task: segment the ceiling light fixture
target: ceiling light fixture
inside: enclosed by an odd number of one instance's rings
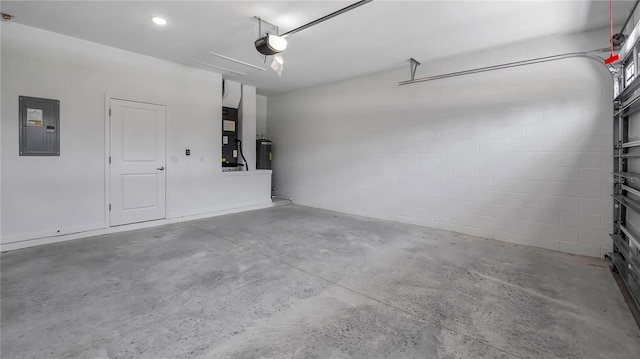
[[[152,17],[152,21],[156,24],[162,26],[166,25],[168,22],[167,20],[161,17]]]
[[[280,35],[278,27],[256,16],[254,18],[258,20],[259,28],[258,32],[261,37],[255,40],[254,44],[258,52],[265,55],[265,62],[267,55],[275,55],[271,65],[271,66],[281,77],[283,68],[283,60],[281,52],[285,50],[287,46],[287,42],[286,37],[318,24],[373,1],[374,0],[362,0],[308,23]],[[273,27],[276,31],[276,35],[268,33],[262,37],[262,33],[261,27],[263,22]]]
[[[273,55],[281,52],[285,50],[287,46],[287,40],[280,36],[268,34],[260,38],[255,41],[255,46],[258,51],[259,52],[264,55]]]
[[[279,35],[279,28],[276,26],[258,17],[253,17],[258,20],[258,36],[260,36],[254,43],[257,51],[264,55],[273,55],[281,52],[285,50],[287,46],[287,40],[280,36]],[[262,26],[263,22],[268,25],[271,26],[276,33],[275,35],[268,32],[262,37]]]

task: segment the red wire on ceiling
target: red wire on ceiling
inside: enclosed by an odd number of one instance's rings
[[[610,54],[609,58],[605,59],[603,63],[608,64],[615,62],[619,59],[619,55],[614,55],[613,50],[614,52],[613,45],[613,23],[612,8],[612,4],[613,0],[610,0],[610,30]]]

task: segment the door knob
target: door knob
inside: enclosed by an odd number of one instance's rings
[[[163,171],[165,169],[162,165],[162,167],[157,168],[157,170]]]

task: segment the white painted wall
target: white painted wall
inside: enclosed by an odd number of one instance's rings
[[[256,171],[256,145],[255,141],[256,135],[256,88],[248,85],[242,85],[242,99],[240,104],[239,115],[241,119],[241,138],[243,151],[249,171]]]
[[[3,151],[0,143],[0,245],[2,241],[2,207],[1,203],[3,203],[2,192],[2,168],[1,164],[2,154]],[[2,93],[2,85],[0,88],[0,116],[2,115],[3,107],[1,99]],[[0,45],[0,69],[2,68],[2,48]],[[0,42],[2,38],[2,33],[3,25],[1,20],[0,23]],[[2,127],[0,124],[0,139],[2,139]],[[2,74],[0,70],[0,85],[1,85],[2,81]]]
[[[256,132],[257,136],[262,134],[268,137],[267,128],[267,96],[257,95],[256,98],[256,112],[257,112]]]
[[[2,27],[1,77],[2,117],[1,121],[2,175],[1,184],[2,244],[31,239],[106,228],[105,171],[105,95],[167,105],[167,218],[174,218],[218,212],[270,203],[270,171],[241,176],[226,175],[221,172],[221,75],[176,64],[11,22],[3,22]],[[61,103],[61,157],[18,157],[18,95],[59,99]],[[184,156],[187,148],[191,149],[191,156]]]
[[[274,143],[274,183],[279,189],[278,195],[292,197],[295,203],[356,214],[438,228],[584,255],[599,256],[610,249],[611,209],[609,174],[611,167],[611,76],[603,66],[586,59],[567,60],[398,87],[397,82],[409,79],[409,65],[399,70],[270,97],[268,111],[268,131]],[[461,57],[421,64],[418,77],[561,53],[607,47],[608,31],[597,31],[573,36],[553,37]]]

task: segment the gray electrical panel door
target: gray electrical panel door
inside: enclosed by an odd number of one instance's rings
[[[58,156],[60,155],[59,100],[19,96],[19,156]]]

